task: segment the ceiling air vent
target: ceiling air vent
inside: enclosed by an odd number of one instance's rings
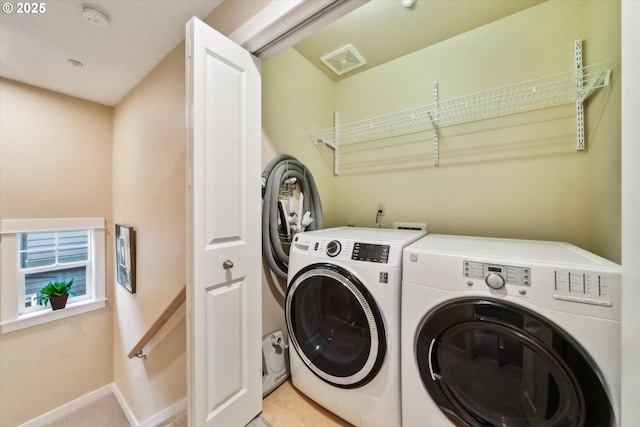
[[[366,60],[360,54],[351,44],[349,44],[333,52],[322,57],[321,61],[331,69],[335,74],[340,75],[366,64]]]

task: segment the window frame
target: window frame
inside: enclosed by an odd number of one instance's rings
[[[89,218],[31,219],[21,220],[0,220],[0,260],[1,266],[0,287],[1,303],[0,323],[1,333],[6,333],[106,307],[106,255],[105,218],[91,217]],[[19,305],[21,300],[24,305],[24,285],[25,274],[20,268],[20,255],[19,234],[40,232],[67,231],[83,229],[90,230],[90,258],[93,264],[86,273],[92,275],[91,280],[91,296],[69,301],[65,309],[53,311],[49,308],[45,309],[30,311],[21,310]]]

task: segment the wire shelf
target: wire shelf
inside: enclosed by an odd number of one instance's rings
[[[356,143],[388,138],[463,123],[571,103],[582,103],[594,90],[609,85],[610,71],[609,67],[615,62],[611,60],[582,68],[582,77],[574,70],[455,98],[392,113],[318,131],[310,135],[314,142],[335,147]]]

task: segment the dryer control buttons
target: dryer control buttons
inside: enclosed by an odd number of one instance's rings
[[[463,277],[468,278],[483,280],[492,288],[499,289],[506,284],[524,286],[531,286],[531,269],[527,267],[493,264],[465,260],[463,263]],[[499,279],[493,276],[499,276]]]
[[[501,275],[494,272],[490,272],[485,278],[485,283],[490,287],[494,289],[498,289],[502,288],[505,284],[505,280],[504,279]]]
[[[572,270],[556,269],[553,276],[554,288],[553,298],[557,300],[612,307],[613,305],[612,299],[616,298],[615,293],[611,292],[615,289],[610,287],[610,276],[604,273],[589,271]]]
[[[329,257],[333,257],[337,256],[340,252],[341,250],[341,246],[340,242],[336,240],[332,240],[327,244],[326,253]]]

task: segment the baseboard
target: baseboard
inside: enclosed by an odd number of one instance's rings
[[[99,399],[108,395],[112,392],[112,384],[108,384],[68,403],[58,407],[46,413],[23,424],[19,427],[41,427],[52,422],[52,421],[63,417],[94,402]]]
[[[97,400],[113,393],[120,406],[132,427],[154,427],[186,410],[187,403],[185,399],[173,405],[150,417],[141,423],[136,418],[123,395],[115,383],[111,383],[91,392],[25,423],[18,427],[43,427],[51,422],[66,416],[73,412],[91,404]]]
[[[111,383],[111,390],[128,420],[131,426],[139,426],[138,420],[133,413],[126,400],[119,389],[115,383]]]
[[[186,399],[185,399],[165,409],[159,413],[149,418],[137,427],[153,427],[158,425],[179,414],[187,410],[187,403]]]
[[[150,417],[143,422],[139,422],[131,410],[124,397],[115,383],[112,383],[112,390],[131,426],[136,427],[154,427],[182,412],[187,409],[187,401],[185,399],[173,405]]]

